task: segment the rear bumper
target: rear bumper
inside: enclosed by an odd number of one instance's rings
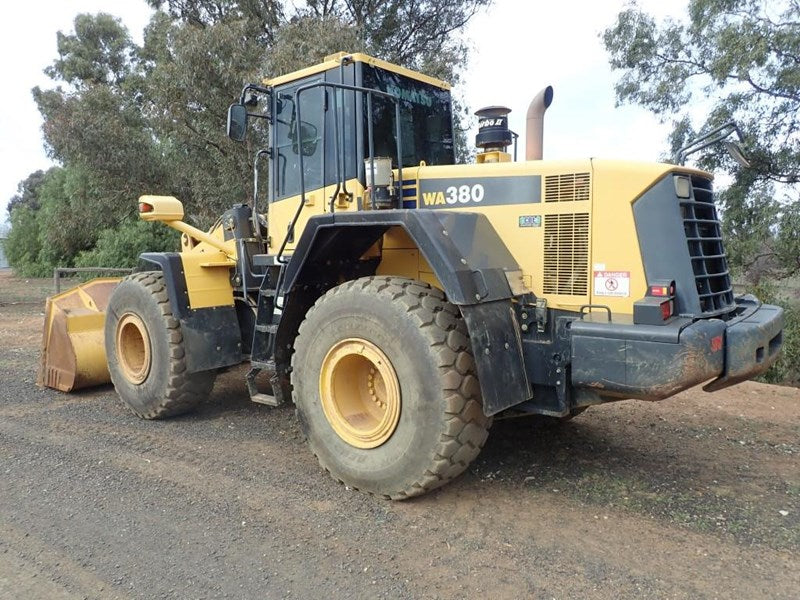
[[[762,304],[751,296],[737,298],[737,316],[727,321],[716,319],[692,320],[679,318],[666,325],[652,326],[580,320],[572,323],[572,361],[571,380],[573,387],[590,389],[602,396],[659,400],[706,381],[714,379],[703,388],[707,391],[715,391],[761,374],[777,360],[782,343],[783,311],[780,307]]]
[[[704,386],[705,391],[715,391],[757,376],[764,372],[777,360],[783,341],[783,309],[779,306],[760,304],[753,296],[746,296],[736,302],[745,310],[726,328],[724,349],[725,353],[725,363],[723,371],[718,378]]]

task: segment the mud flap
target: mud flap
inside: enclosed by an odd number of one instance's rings
[[[499,300],[475,305],[464,305],[459,307],[466,322],[471,341],[482,393],[484,413],[489,416],[530,399],[532,395],[524,364],[520,327],[510,300]]]

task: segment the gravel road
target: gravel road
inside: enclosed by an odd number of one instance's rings
[[[337,484],[319,468],[296,426],[291,408],[271,409],[248,402],[241,369],[220,376],[210,401],[194,414],[161,422],[143,422],[127,411],[109,386],[70,395],[35,387],[46,281],[24,281],[0,274],[0,598],[642,598],[797,598],[800,590],[800,390],[749,383],[712,395],[693,390],[661,403],[624,402],[593,408],[566,425],[550,428],[522,419],[496,422],[484,452],[465,475],[449,486],[416,500],[394,503],[368,497]]]

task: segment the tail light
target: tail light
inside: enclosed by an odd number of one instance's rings
[[[633,320],[635,324],[663,325],[674,316],[675,304],[675,285],[674,281],[657,281],[650,284],[645,298],[634,302]]]

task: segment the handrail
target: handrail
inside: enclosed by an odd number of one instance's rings
[[[282,255],[306,202],[304,163],[304,158],[302,146],[302,124],[300,102],[300,94],[308,90],[321,87],[345,90],[366,93],[369,111],[368,119],[368,132],[372,132],[371,98],[373,94],[388,98],[395,104],[396,136],[398,177],[402,191],[402,148],[400,110],[400,99],[393,94],[380,90],[347,84],[319,81],[298,87],[295,92],[295,107],[298,126],[295,132],[296,141],[299,152],[300,186],[300,202],[282,243],[276,256],[276,261],[282,263],[288,262]],[[374,143],[371,134],[369,137],[371,167],[374,179]],[[339,162],[337,159],[337,189],[342,179],[346,177],[346,173],[341,173],[339,169]],[[334,92],[334,111],[338,113],[337,96]],[[340,141],[336,131],[336,139],[337,157],[339,153]],[[338,131],[338,115],[336,115],[336,127]],[[343,164],[344,149],[342,146],[341,151]]]

